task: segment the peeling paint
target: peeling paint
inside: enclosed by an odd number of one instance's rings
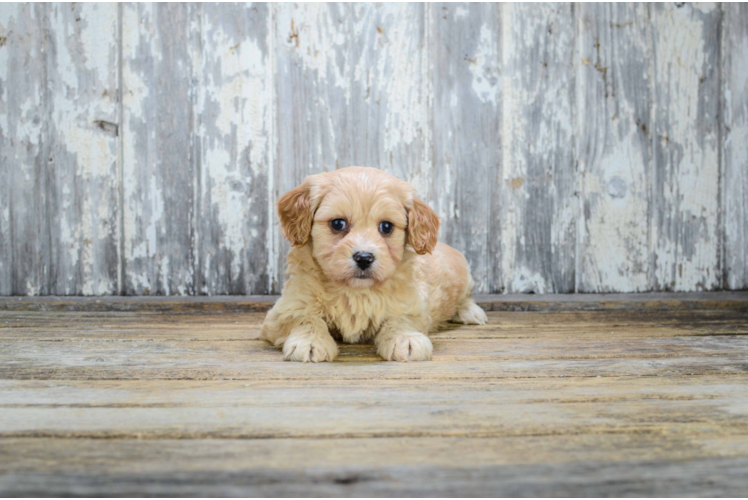
[[[717,229],[719,206],[719,159],[717,145],[718,130],[717,113],[718,99],[708,100],[709,92],[704,92],[705,87],[712,88],[716,93],[718,41],[709,35],[718,31],[719,11],[703,12],[689,4],[680,9],[670,5],[659,5],[654,8],[655,85],[654,126],[658,134],[667,136],[669,141],[655,141],[655,206],[652,230],[656,260],[654,272],[657,288],[678,291],[711,289],[719,285],[719,240]],[[709,77],[699,83],[704,74]]]
[[[748,289],[748,63],[748,6],[744,4],[724,4],[721,57],[722,57],[723,101],[722,125],[723,171],[723,201],[724,266],[725,286],[731,289]]]
[[[748,155],[748,35],[745,7],[731,4],[622,5],[322,4],[122,4],[3,4],[0,13],[0,176],[10,181],[0,185],[0,294],[110,294],[121,288],[127,294],[230,294],[280,292],[287,244],[280,235],[274,202],[310,173],[353,165],[377,166],[412,183],[443,219],[440,238],[466,253],[479,292],[596,292],[741,288],[748,286],[748,203],[745,159]]]

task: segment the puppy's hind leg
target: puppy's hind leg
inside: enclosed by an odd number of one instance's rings
[[[460,323],[470,325],[483,325],[487,323],[487,316],[484,310],[471,298],[465,298],[459,305],[454,315],[450,321],[456,323]]]

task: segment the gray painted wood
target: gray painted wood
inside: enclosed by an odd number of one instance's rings
[[[46,17],[46,7],[41,4],[3,4],[0,8],[0,79],[2,106],[0,110],[0,167],[2,202],[2,234],[0,238],[0,289],[5,293],[25,295],[47,294],[51,292],[51,234],[48,189],[50,181],[48,164],[47,117],[48,95],[46,87],[45,48]]]
[[[340,4],[156,5],[2,5],[0,15],[0,295],[260,294],[281,292],[287,244],[280,235],[274,203],[310,173],[353,165],[376,166],[411,182],[442,218],[441,238],[467,254],[478,292],[605,292],[736,289],[748,288],[748,178],[747,32],[745,7],[725,4],[612,5]]]
[[[268,179],[275,167],[272,161],[272,93],[273,77],[269,59],[270,13],[267,4],[204,4],[197,7],[191,21],[198,25],[200,46],[196,48],[195,63],[196,106],[194,114],[197,122],[194,138],[198,188],[195,247],[197,294],[237,294],[268,293],[268,254],[266,242],[269,236]]]
[[[459,468],[411,465],[383,466],[306,467],[293,470],[270,468],[210,470],[192,452],[180,450],[178,458],[195,465],[194,470],[147,472],[132,465],[136,472],[123,472],[88,474],[78,471],[71,473],[13,472],[0,477],[0,491],[6,496],[144,496],[347,497],[556,497],[622,497],[626,496],[683,497],[740,497],[748,487],[745,473],[748,459],[740,457],[677,460],[599,461],[520,465],[495,465]],[[228,447],[226,441],[189,443],[215,462],[224,456],[217,451]],[[113,455],[121,450],[108,447],[96,455],[105,464],[121,457]],[[240,448],[239,454],[251,454],[255,449],[230,441],[231,449]],[[163,444],[151,447],[153,456],[165,455]],[[452,443],[444,443],[437,453],[445,453]],[[146,453],[131,453],[139,458]],[[128,456],[128,462],[138,463]]]
[[[724,271],[726,288],[733,289],[748,288],[748,64],[748,5],[735,3],[724,3],[723,10],[722,45],[721,49],[723,86],[721,94],[724,108],[722,113],[723,183],[723,226],[725,266]]]
[[[118,202],[117,163],[117,141],[119,124],[118,93],[118,7],[114,4],[84,4],[48,4],[47,89],[49,95],[47,143],[50,149],[48,164],[50,179],[49,185],[51,260],[50,293],[64,295],[105,295],[116,293],[118,288],[117,250],[118,234],[117,216]]]
[[[502,4],[502,118],[501,267],[505,289],[509,293],[546,293],[573,292],[575,288],[575,252],[577,207],[573,147],[575,33],[574,14],[572,4]]]
[[[194,90],[192,69],[194,41],[190,15],[195,9],[185,4],[127,4],[122,7],[122,78],[123,128],[122,147],[123,191],[123,263],[124,274],[123,293],[128,294],[191,294],[195,293],[193,242],[195,235],[195,158],[192,151]]]
[[[650,111],[652,103],[651,52],[652,41],[649,5],[627,3],[611,4],[580,4],[577,12],[576,111],[575,153],[578,165],[577,183],[580,199],[577,264],[577,292],[632,292],[650,289],[649,226],[641,222],[648,220],[650,212],[651,158],[651,134]]]
[[[721,271],[719,255],[720,239],[718,220],[719,215],[719,160],[718,143],[719,83],[720,11],[715,4],[677,4],[652,5],[654,59],[653,150],[654,159],[653,180],[653,208],[650,220],[653,247],[652,260],[654,275],[653,287],[658,290],[707,290],[721,285]]]
[[[501,161],[500,114],[501,110],[500,9],[499,4],[431,4],[430,28],[432,51],[430,55],[433,67],[433,160],[434,184],[441,187],[436,202],[443,227],[441,234],[443,241],[463,251],[472,268],[476,292],[488,292],[502,289],[500,274],[494,275],[493,258],[499,251],[501,225],[494,223],[498,202]]]

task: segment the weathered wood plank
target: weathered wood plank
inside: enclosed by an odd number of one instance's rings
[[[719,98],[719,57],[721,12],[714,4],[678,4],[652,5],[654,48],[654,108],[653,112],[654,148],[654,178],[651,229],[653,249],[654,288],[660,290],[710,290],[721,286],[719,215]]]
[[[15,152],[11,146],[11,141],[15,138],[11,136],[9,117],[10,112],[7,89],[11,63],[15,58],[15,64],[18,65],[18,53],[10,57],[11,47],[17,47],[18,41],[8,46],[8,39],[11,23],[15,22],[13,17],[19,9],[17,5],[5,4],[0,7],[0,40],[2,44],[0,52],[0,177],[3,181],[0,186],[0,295],[10,295],[13,289],[13,236],[12,203],[13,184],[11,180],[12,169],[11,164],[14,160]],[[14,52],[20,49],[18,46]]]
[[[693,292],[687,293],[657,292],[637,294],[580,294],[538,295],[529,294],[476,295],[475,300],[485,309],[491,311],[591,311],[614,310],[628,311],[701,310],[725,310],[748,311],[748,292]],[[161,297],[157,296],[113,297],[59,297],[51,296],[29,297],[0,297],[0,311],[77,311],[81,312],[134,311],[155,311],[177,313],[204,313],[255,312],[268,311],[278,296],[219,296],[211,297],[201,296]]]
[[[268,258],[266,244],[268,236],[268,177],[275,169],[272,159],[272,92],[273,76],[269,56],[270,16],[268,4],[205,4],[195,8],[190,21],[199,25],[200,47],[197,56],[198,92],[195,113],[198,121],[197,142],[198,197],[196,263],[198,270],[196,294],[233,294],[268,293]]]
[[[624,334],[621,339],[601,328],[578,339],[565,336],[547,339],[543,336],[523,337],[520,333],[464,339],[446,334],[444,342],[434,335],[434,361],[430,363],[398,364],[382,362],[371,345],[341,345],[341,354],[334,363],[312,366],[282,362],[279,349],[257,340],[215,340],[187,341],[189,333],[176,331],[168,338],[102,336],[63,341],[2,340],[0,354],[0,378],[17,379],[70,379],[79,380],[102,379],[205,379],[270,380],[323,379],[346,380],[374,378],[395,380],[410,379],[436,380],[565,377],[648,377],[666,374],[744,376],[747,346],[744,327],[739,331],[731,331],[718,336],[696,335],[670,338],[663,336],[644,338]],[[543,346],[542,353],[534,352],[538,344]]]
[[[313,463],[320,468],[335,468],[345,478],[345,466],[362,467],[406,467],[414,465],[435,466],[450,470],[469,468],[473,470],[492,465],[570,464],[589,461],[611,464],[635,461],[694,460],[712,458],[738,458],[744,455],[748,441],[745,436],[712,434],[696,434],[685,439],[682,435],[641,434],[594,435],[485,438],[394,438],[235,440],[92,440],[25,438],[8,438],[0,441],[0,463],[8,473],[30,472],[56,474],[104,473],[125,474],[145,470],[161,475],[182,470],[232,471],[241,470],[248,472],[268,469],[297,471]],[[459,457],[460,463],[455,465],[455,457]]]
[[[573,155],[574,60],[575,55],[573,9],[571,3],[534,5],[506,4],[501,6],[502,38],[502,139],[501,246],[501,267],[504,290],[511,293],[539,293],[572,292],[575,288],[576,219],[575,170]]]
[[[492,258],[499,254],[500,225],[494,222],[498,204],[494,197],[499,191],[501,142],[499,130],[501,118],[500,41],[499,4],[434,4],[429,7],[430,15],[431,58],[433,67],[433,159],[434,185],[439,186],[435,205],[441,218],[442,227],[442,241],[462,251],[469,262],[477,292],[490,292],[503,289],[498,275],[495,280]]]
[[[687,440],[677,437],[643,435],[639,436],[580,436],[567,438],[432,439],[274,440],[121,441],[45,439],[9,439],[0,441],[0,462],[8,472],[0,477],[0,492],[8,496],[82,495],[99,496],[176,495],[225,496],[528,496],[740,496],[747,486],[746,475],[745,440],[735,436],[732,441],[715,436]],[[615,451],[615,460],[604,454]]]
[[[722,208],[724,220],[721,228],[724,240],[724,287],[730,289],[748,289],[748,64],[748,8],[745,4],[735,3],[722,4],[723,16],[721,56],[723,85],[721,92],[723,109],[722,114],[723,182],[722,187],[724,204]]]
[[[193,243],[195,227],[195,159],[192,151],[194,126],[193,108],[194,98],[193,79],[194,34],[191,28],[190,7],[185,4],[128,4],[122,6],[122,41],[123,149],[122,160],[124,201],[123,256],[124,283],[123,292],[129,295],[195,294]]]
[[[49,34],[46,69],[50,99],[47,113],[50,178],[49,192],[52,260],[50,264],[53,274],[49,292],[64,295],[109,295],[118,292],[118,228],[117,139],[119,131],[118,94],[118,7],[114,4],[56,4],[48,6]]]
[[[739,332],[723,333],[717,336],[702,334],[672,337],[673,330],[668,331],[669,336],[657,335],[645,338],[627,333],[605,332],[600,328],[592,335],[584,335],[579,339],[571,339],[566,335],[551,334],[551,339],[541,335],[518,336],[516,332],[497,336],[491,332],[471,338],[452,332],[431,336],[434,345],[434,360],[441,363],[494,361],[518,363],[536,361],[609,361],[620,364],[629,359],[635,366],[641,360],[657,360],[694,359],[701,365],[700,357],[721,357],[715,363],[731,362],[738,353],[748,351],[748,326]],[[138,370],[194,367],[205,371],[222,363],[229,369],[244,364],[281,361],[280,351],[257,338],[255,331],[248,340],[234,330],[234,336],[227,339],[216,340],[191,338],[177,330],[164,339],[146,332],[131,335],[126,331],[121,334],[91,335],[86,338],[70,339],[23,340],[16,338],[0,340],[0,345],[6,351],[0,358],[10,368],[21,369],[22,373],[56,365],[69,366],[69,362],[55,362],[55,356],[63,356],[71,360],[78,360],[84,368],[90,366],[118,369],[122,361],[134,356],[140,360],[127,363],[133,371],[132,378],[137,378]],[[344,363],[382,362],[372,344],[341,344],[339,361]],[[452,370],[452,366],[441,366],[446,374]]]
[[[161,408],[271,405],[294,406],[340,404],[346,406],[354,406],[378,402],[388,404],[453,404],[462,399],[483,404],[518,403],[578,404],[603,405],[607,403],[639,402],[678,401],[685,403],[719,399],[717,404],[729,406],[729,397],[745,397],[747,389],[742,381],[717,375],[689,378],[665,374],[656,380],[632,377],[507,379],[499,384],[489,380],[453,380],[438,384],[415,380],[406,383],[390,380],[350,380],[346,381],[322,380],[315,384],[313,392],[306,381],[264,380],[237,381],[221,380],[195,382],[182,380],[146,381],[140,380],[90,381],[58,380],[53,383],[43,380],[0,380],[2,391],[2,407],[137,408]],[[301,391],[307,391],[307,398]]]
[[[433,338],[441,342],[448,340],[469,341],[473,339],[511,339],[514,346],[529,339],[573,344],[578,341],[602,340],[605,344],[633,340],[640,341],[658,337],[678,337],[724,335],[740,335],[748,333],[748,321],[743,311],[680,311],[654,311],[642,314],[614,310],[595,312],[551,312],[540,314],[531,314],[524,312],[488,312],[489,324],[481,326],[450,325],[443,331],[433,334]],[[143,312],[132,313],[28,312],[0,312],[0,339],[24,342],[41,341],[57,341],[72,342],[83,339],[115,342],[165,340],[179,342],[206,341],[257,341],[260,337],[260,327],[265,313],[231,313],[190,315]],[[265,342],[251,345],[266,346]],[[355,348],[349,345],[344,351]],[[567,353],[561,351],[561,356],[566,357]]]
[[[277,29],[275,42],[277,62],[278,169],[275,173],[271,203],[310,174],[355,165],[377,167],[414,184],[426,201],[432,201],[430,161],[427,142],[428,126],[424,74],[426,70],[424,4],[275,4]],[[272,241],[275,258],[270,274],[274,275],[272,293],[280,292],[288,244],[280,237],[276,224]]]
[[[599,404],[583,402],[488,402],[457,399],[449,403],[413,402],[388,402],[385,394],[358,404],[331,404],[307,399],[308,388],[291,392],[277,391],[304,403],[289,405],[281,401],[248,405],[218,404],[207,406],[150,406],[142,407],[54,406],[2,407],[3,421],[0,427],[0,438],[43,437],[90,439],[254,439],[315,438],[322,439],[390,437],[476,437],[551,436],[577,434],[637,434],[641,433],[690,435],[704,433],[744,435],[748,429],[746,421],[748,401],[747,395],[708,399],[607,401]],[[693,422],[698,422],[698,431],[693,431]],[[242,397],[255,398],[252,391]]]
[[[46,78],[46,62],[47,6],[40,4],[7,3],[0,6],[0,126],[0,219],[0,294],[43,295],[51,293],[53,271],[52,266],[49,192],[50,188],[49,145],[47,138],[49,95]]]
[[[575,151],[578,167],[577,179],[581,200],[581,212],[578,217],[577,292],[640,291],[651,289],[649,227],[643,221],[649,221],[651,188],[650,113],[652,102],[650,6],[643,4],[600,4],[580,4],[577,16],[576,134]]]
[[[499,385],[485,381],[452,380],[439,383],[376,381],[322,382],[313,389],[302,381],[255,381],[250,383],[231,381],[156,381],[77,382],[3,381],[0,402],[4,417],[0,425],[0,437],[22,437],[135,438],[144,439],[209,438],[216,439],[289,438],[446,437],[566,436],[584,434],[656,434],[698,436],[709,433],[741,435],[748,429],[748,390],[743,380],[707,376],[705,382],[667,376],[655,383],[647,379],[560,379],[508,380]]]

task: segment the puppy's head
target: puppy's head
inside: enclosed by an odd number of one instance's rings
[[[436,245],[439,221],[435,212],[417,197],[411,185],[374,168],[351,167],[310,176],[302,184],[284,195],[277,204],[284,236],[295,246],[311,245],[312,253],[324,273],[330,280],[349,287],[366,288],[385,281],[393,276],[409,250],[419,254],[430,253]]]

